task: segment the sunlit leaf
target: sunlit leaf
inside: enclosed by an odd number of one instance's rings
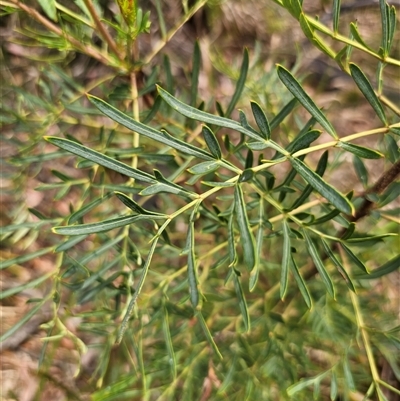
[[[156,181],[152,175],[133,168],[119,161],[84,146],[76,142],[67,139],[48,136],[43,138],[52,144],[79,156],[85,159],[115,171],[123,175],[142,181],[149,183],[155,183]]]
[[[383,154],[377,151],[357,145],[351,144],[352,143],[342,142],[340,140],[336,146],[341,148],[352,153],[361,158],[372,159],[378,159],[385,156]]]
[[[197,270],[195,254],[194,243],[194,223],[192,220],[189,224],[187,241],[188,247],[188,279],[190,291],[190,297],[193,308],[196,309],[198,305],[199,301],[199,292],[198,285]]]
[[[141,123],[135,120],[131,117],[120,111],[104,101],[92,95],[88,95],[89,100],[103,113],[118,123],[135,132],[171,147],[183,153],[206,160],[211,160],[214,158],[209,153],[188,143],[173,137],[166,132],[157,130]]]
[[[382,106],[369,81],[365,75],[357,65],[353,63],[349,64],[351,74],[354,80],[358,87],[372,107],[379,118],[386,126],[387,120]]]

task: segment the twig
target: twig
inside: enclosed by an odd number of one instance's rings
[[[96,26],[100,32],[101,35],[111,49],[117,56],[121,61],[125,61],[124,60],[119,51],[116,44],[113,39],[105,28],[100,19],[95,9],[91,0],[84,0],[84,2],[94,21]]]

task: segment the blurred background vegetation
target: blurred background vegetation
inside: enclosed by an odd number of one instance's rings
[[[219,359],[203,324],[197,320],[188,302],[185,257],[180,256],[188,234],[185,220],[175,219],[159,253],[155,255],[140,301],[122,344],[115,346],[115,335],[147,254],[154,227],[150,223],[120,231],[67,239],[54,234],[50,228],[66,223],[94,221],[123,214],[123,205],[108,193],[118,190],[137,199],[140,187],[130,184],[123,176],[67,154],[42,140],[45,135],[63,136],[149,172],[155,167],[182,184],[190,179],[185,158],[145,138],[139,138],[107,118],[91,105],[84,94],[91,93],[154,127],[167,129],[172,135],[204,146],[198,125],[174,113],[156,96],[156,83],[187,103],[212,113],[227,110],[237,87],[245,46],[249,52],[250,65],[244,88],[231,116],[238,121],[237,108],[249,112],[250,99],[262,104],[268,116],[276,116],[292,97],[276,77],[276,62],[290,69],[329,118],[341,137],[382,126],[348,74],[307,40],[296,20],[281,5],[268,0],[140,1],[142,24],[129,25],[115,0],[38,1],[0,1],[2,165],[0,219],[1,231],[2,400],[257,400],[376,400],[397,400],[400,377],[399,354],[399,270],[377,280],[359,281],[357,298],[366,324],[380,377],[386,384],[379,395],[371,390],[371,374],[360,327],[346,283],[336,272],[337,301],[330,298],[312,269],[313,265],[298,237],[294,240],[314,303],[310,311],[292,282],[284,303],[278,297],[282,246],[281,231],[271,231],[263,249],[262,271],[254,293],[225,282],[219,245],[227,239],[205,218],[196,224],[196,254],[202,257],[200,280],[205,298],[202,313],[223,359]],[[355,190],[355,197],[364,193],[399,157],[394,137],[367,136],[357,143],[384,152],[387,158],[366,161],[364,177],[350,153],[331,152],[326,175],[330,183],[344,193]],[[350,23],[355,21],[367,46],[378,50],[381,38],[381,18],[377,1],[342,1],[339,31],[348,36]],[[359,232],[379,234],[398,231],[398,181],[380,199],[381,207],[356,223]],[[397,237],[357,247],[357,254],[371,271],[396,257],[400,251]],[[297,107],[273,134],[276,141],[286,146],[310,118],[306,111]],[[387,65],[381,95],[397,110],[400,103],[398,66]],[[332,1],[304,0],[304,11],[330,27],[332,23]],[[184,201],[163,193],[148,200],[143,207],[172,214]],[[358,64],[376,87],[378,60],[354,48],[351,60]],[[204,203],[209,210],[228,210],[229,196],[222,192]],[[236,293],[245,291],[252,328],[247,333]],[[279,183],[289,174],[287,165],[270,169]],[[399,59],[399,30],[395,32],[392,56]],[[315,167],[323,151],[309,154],[308,163]],[[238,133],[229,133],[232,144],[241,143]],[[325,143],[329,137],[324,134],[315,143]],[[332,40],[332,47],[338,51],[341,45]],[[340,231],[339,223],[327,230]],[[122,9],[132,3],[121,0]],[[394,111],[393,122],[399,121]]]

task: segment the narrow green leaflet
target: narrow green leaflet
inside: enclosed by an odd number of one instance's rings
[[[368,186],[368,172],[363,162],[358,156],[354,155],[353,160],[353,165],[357,175],[364,188]]]
[[[210,128],[205,125],[202,128],[202,133],[208,147],[212,155],[217,159],[221,159],[222,157],[221,149],[217,139],[215,135]]]
[[[102,203],[109,198],[114,194],[111,192],[101,197],[96,199],[83,207],[70,215],[68,219],[68,224],[72,224],[77,221],[81,218],[87,213]]]
[[[257,102],[251,101],[251,107],[253,115],[261,133],[262,133],[264,138],[268,140],[271,138],[271,129],[267,118],[261,107]]]
[[[289,270],[290,266],[291,256],[290,230],[288,223],[285,219],[283,222],[283,252],[281,268],[280,291],[280,298],[283,300],[286,294],[288,285]]]
[[[157,245],[159,237],[156,237],[152,244],[146,261],[142,269],[142,273],[138,284],[130,302],[126,310],[126,312],[120,327],[119,327],[116,340],[116,344],[120,344],[120,343],[127,328],[129,320],[132,314],[138,298],[143,287],[150,265],[151,261]]]
[[[329,371],[328,371],[312,378],[307,378],[309,379],[303,378],[301,380],[296,383],[292,385],[286,390],[288,395],[291,397],[296,393],[311,385],[313,385],[318,382],[319,382],[327,375]]]
[[[233,276],[235,291],[238,298],[240,310],[242,315],[244,325],[245,329],[245,333],[250,331],[250,318],[249,314],[246,300],[243,291],[238,275],[234,272]]]
[[[260,268],[261,256],[261,251],[263,242],[264,230],[264,205],[263,198],[260,198],[259,203],[258,224],[258,228],[256,238],[256,250],[259,250],[256,253],[256,261],[255,265],[251,271],[249,279],[249,290],[250,292],[254,290],[256,286],[258,280]]]
[[[256,254],[255,243],[253,235],[251,231],[250,225],[247,214],[246,209],[246,205],[244,200],[243,193],[241,186],[239,184],[235,186],[234,200],[235,204],[235,213],[240,232],[241,244],[243,248],[244,261],[249,271],[252,270],[256,262]]]
[[[383,157],[385,156],[381,153],[377,151],[357,145],[346,142],[339,141],[336,146],[352,153],[361,158],[372,159],[378,159]]]
[[[275,117],[271,120],[270,125],[271,130],[277,128],[280,124],[293,110],[296,107],[298,100],[297,98],[293,98],[281,109]]]
[[[8,330],[1,335],[0,338],[0,343],[4,342],[5,340],[13,335],[19,331],[24,325],[26,323],[43,307],[44,303],[48,301],[48,299],[44,299],[39,302],[31,309],[13,326]]]
[[[321,134],[321,130],[310,130],[304,134],[300,136],[300,135],[295,138],[286,148],[287,151],[293,154],[302,149],[308,148],[312,142],[313,142],[317,139],[318,139]]]
[[[52,20],[56,22],[57,22],[57,16],[56,1],[54,0],[38,0],[39,3],[41,7],[47,16]]]
[[[52,252],[54,249],[53,247],[46,247],[48,248],[39,249],[39,250],[32,253],[22,255],[11,259],[5,260],[1,260],[0,263],[0,270],[2,270],[7,268],[13,265],[18,265],[31,260],[39,257],[48,253]]]
[[[121,174],[135,179],[149,183],[153,183],[157,182],[153,176],[147,173],[138,170],[131,167],[126,164],[102,154],[73,141],[67,139],[49,136],[44,137],[44,139],[52,144],[69,152],[77,155],[87,160],[89,160],[109,169],[116,171]]]
[[[236,265],[237,261],[237,254],[235,244],[234,224],[233,213],[231,213],[229,217],[228,224],[228,245],[229,267]]]
[[[350,277],[345,269],[340,262],[336,257],[330,248],[327,242],[322,238],[321,239],[325,252],[333,263],[337,268],[339,272],[346,282],[347,285],[351,291],[356,292],[353,282],[352,282]]]
[[[340,244],[341,246],[350,259],[354,264],[356,266],[364,272],[364,273],[369,274],[369,273],[366,267],[362,261],[353,253],[351,249],[346,246],[345,244],[341,243]]]
[[[188,169],[188,170],[191,174],[198,175],[202,175],[210,173],[217,170],[217,169],[221,167],[221,163],[218,161],[207,161],[195,165]]]
[[[248,51],[246,48],[244,51],[242,64],[239,77],[236,86],[235,91],[225,113],[226,117],[229,117],[232,112],[234,109],[240,97],[242,92],[245,85],[247,75],[249,66],[249,56]]]
[[[206,160],[211,160],[214,158],[209,153],[188,143],[175,138],[164,131],[160,131],[145,125],[135,120],[131,117],[120,111],[104,101],[92,95],[88,95],[89,100],[103,113],[113,120],[129,129],[149,138],[164,144],[183,153]]]
[[[291,255],[291,261],[290,265],[293,275],[301,293],[306,304],[309,309],[311,309],[312,305],[312,299],[308,289],[304,280],[300,274],[298,267],[294,259],[292,253]]]
[[[74,236],[63,242],[54,249],[54,252],[63,252],[71,248],[78,243],[84,240],[87,236],[86,234],[82,235]]]
[[[291,157],[289,160],[293,167],[312,187],[324,197],[334,206],[339,210],[344,213],[351,215],[354,213],[354,208],[348,199],[325,181],[317,174],[311,170],[308,166],[297,158]]]
[[[215,125],[235,130],[255,139],[259,141],[261,136],[243,127],[237,122],[227,118],[223,117],[216,116],[212,114],[199,110],[184,103],[180,101],[174,97],[169,93],[160,87],[156,86],[160,95],[164,100],[168,104],[175,110],[179,113],[189,118],[197,120],[208,124]]]
[[[187,243],[189,248],[188,251],[188,260],[187,264],[188,268],[188,278],[190,293],[190,297],[193,308],[196,309],[198,305],[199,301],[199,292],[198,285],[197,270],[195,254],[194,245],[194,221],[190,221],[188,229],[188,234]]]
[[[358,42],[371,51],[373,51],[373,49],[365,43],[365,42],[362,38],[358,30],[358,28],[357,23],[351,22],[350,24],[350,28],[351,36]]]
[[[397,256],[393,258],[386,263],[380,267],[374,270],[369,274],[359,275],[356,276],[357,279],[376,279],[386,275],[400,268],[400,255],[397,255]]]
[[[335,34],[339,33],[338,32],[339,24],[340,8],[341,4],[341,0],[334,0],[333,5],[332,11],[333,17],[333,29]]]
[[[334,128],[330,123],[325,116],[309,96],[304,90],[299,83],[289,71],[280,65],[278,65],[277,69],[279,78],[292,94],[315,119],[330,135],[336,139],[338,138]]]
[[[176,377],[176,359],[172,341],[170,330],[169,326],[168,311],[164,303],[162,311],[163,311],[163,331],[167,350],[169,358],[169,363],[171,371],[171,375],[174,380]]]
[[[190,101],[191,106],[195,107],[196,105],[198,89],[198,85],[200,69],[201,65],[201,55],[199,43],[200,42],[196,41],[194,46],[193,55],[191,83],[191,103]]]
[[[145,220],[166,219],[166,216],[162,215],[140,215],[134,216],[128,215],[130,216],[124,216],[113,219],[107,220],[101,222],[84,224],[77,225],[65,226],[54,227],[53,230],[56,234],[65,235],[80,235],[97,233],[107,231],[128,225],[141,220]]]
[[[29,288],[33,288],[39,285],[43,282],[45,281],[52,276],[56,274],[56,272],[55,271],[51,271],[46,274],[35,279],[27,282],[21,285],[16,286],[6,289],[2,290],[0,293],[0,300],[4,299],[20,292],[25,290]]]
[[[117,191],[114,193],[117,197],[122,203],[133,211],[139,214],[148,215],[156,215],[161,216],[162,214],[155,212],[149,211],[143,208],[136,202],[126,195],[120,192]]]
[[[325,151],[321,157],[319,161],[315,172],[318,176],[322,177],[326,169],[328,161],[328,151]],[[312,191],[313,186],[312,188],[311,184],[307,185],[303,192],[300,196],[293,204],[291,207],[292,210],[295,209],[304,203],[304,202],[308,197]]]
[[[196,316],[202,328],[207,340],[212,348],[213,350],[220,359],[223,359],[222,355],[219,350],[210,332],[206,322],[203,316],[199,310],[196,314]]]
[[[372,107],[377,115],[384,124],[387,125],[387,120],[382,106],[369,81],[365,75],[357,65],[353,63],[349,64],[351,74],[354,80],[358,87]]]
[[[317,250],[313,241],[309,235],[306,228],[301,231],[304,235],[309,253],[327,289],[329,294],[335,299],[335,293],[333,284],[331,279],[327,271]]]

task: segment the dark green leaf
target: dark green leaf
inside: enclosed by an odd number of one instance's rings
[[[172,342],[170,330],[169,326],[168,311],[165,305],[163,305],[163,332],[169,358],[169,363],[171,370],[171,375],[174,380],[176,377],[176,359],[174,350]]]
[[[262,246],[263,242],[264,230],[264,203],[261,197],[259,201],[258,224],[258,228],[256,238],[256,262],[254,267],[250,273],[249,282],[249,290],[250,292],[254,290],[257,283],[260,269],[261,255]]]
[[[179,113],[189,118],[201,121],[205,123],[233,129],[257,140],[260,140],[260,134],[252,131],[245,128],[240,124],[230,119],[223,117],[216,116],[206,112],[201,111],[183,103],[174,97],[166,91],[158,86],[157,87],[158,91],[161,97],[175,110]]]
[[[111,197],[113,193],[111,192],[107,194],[100,198],[96,199],[83,207],[70,215],[68,219],[68,224],[72,224],[77,221],[81,218],[87,213]]]
[[[270,126],[271,130],[272,130],[279,126],[279,125],[293,110],[297,104],[297,98],[293,98],[287,103],[271,121]]]
[[[140,171],[100,153],[68,139],[47,136],[43,138],[52,144],[88,160],[115,171],[123,175],[142,181],[150,183],[154,183],[157,181],[150,174]]]
[[[258,126],[264,138],[268,140],[271,138],[271,129],[267,118],[260,105],[252,100],[251,105],[253,115]]]
[[[321,157],[318,163],[317,168],[315,173],[319,176],[322,177],[326,169],[328,160],[328,151],[325,151]],[[312,187],[309,183],[306,187],[301,195],[294,203],[291,207],[291,209],[295,209],[304,203],[304,202],[308,197],[312,191]]]
[[[183,153],[206,160],[211,160],[214,158],[209,153],[188,143],[175,138],[164,131],[160,131],[145,125],[135,120],[131,117],[125,114],[104,101],[92,95],[88,95],[89,100],[103,113],[118,123],[135,132],[171,147]]]
[[[250,331],[250,318],[247,306],[247,304],[239,278],[237,274],[235,274],[237,273],[233,274],[234,284],[236,293],[239,303],[239,305],[242,316],[245,329],[245,333]]]
[[[400,255],[397,255],[385,264],[374,270],[369,274],[359,275],[356,276],[357,279],[376,279],[391,273],[391,272],[395,271],[400,268]]]
[[[83,235],[75,236],[62,243],[55,248],[54,252],[63,252],[69,249],[78,243],[84,240],[87,236],[86,234]]]
[[[202,128],[202,133],[206,142],[207,146],[209,149],[212,155],[217,159],[221,159],[222,155],[221,153],[221,149],[217,139],[215,135],[211,130],[211,129],[204,125]]]
[[[321,238],[322,243],[325,251],[328,256],[336,267],[341,275],[344,279],[345,280],[347,285],[351,291],[356,292],[355,289],[354,285],[352,282],[350,277],[345,269],[341,263],[336,257],[325,240]]]
[[[312,301],[311,296],[304,280],[300,274],[297,264],[296,264],[292,254],[291,255],[291,261],[290,266],[296,282],[302,295],[305,302],[308,308],[311,309],[312,305]]]
[[[340,0],[334,0],[332,9],[333,19],[333,29],[335,34],[337,34],[338,33],[339,23],[340,10],[341,2]]]
[[[355,226],[356,226],[354,222],[351,222],[343,233],[343,235],[341,237],[342,240],[348,240],[353,234],[355,230]]]
[[[309,147],[311,143],[318,139],[321,134],[321,131],[317,130],[310,130],[304,134],[300,136],[300,135],[295,138],[286,148],[287,151],[293,154],[302,149],[307,148]]]
[[[330,202],[331,204],[344,213],[352,215],[354,212],[354,207],[347,198],[326,182],[317,174],[311,170],[308,166],[296,158],[291,157],[289,160],[298,173],[318,192]]]
[[[150,215],[161,215],[160,213],[149,211],[143,208],[136,202],[126,195],[120,192],[117,191],[113,193],[117,196],[117,197],[122,203],[133,211],[139,214]]]
[[[313,101],[304,90],[299,83],[288,70],[278,64],[278,74],[280,79],[293,95],[303,106],[316,120],[328,133],[336,139],[338,138],[336,133],[333,127],[321,111],[315,104]]]
[[[243,195],[242,189],[240,185],[235,185],[235,213],[240,232],[241,244],[243,248],[244,261],[249,271],[253,270],[256,260],[256,254],[254,238],[250,226],[246,210],[246,206]]]
[[[220,359],[223,359],[222,355],[219,350],[211,334],[205,321],[203,316],[199,310],[196,314],[196,316],[202,328],[207,340],[212,348],[216,354]]]
[[[333,284],[331,279],[327,271],[317,250],[313,241],[310,237],[306,229],[303,229],[302,231],[304,235],[309,253],[327,289],[329,294],[335,299],[335,293]]]
[[[124,226],[128,225],[141,220],[145,220],[166,219],[167,217],[163,215],[142,215],[132,216],[128,215],[130,216],[125,216],[100,222],[76,225],[54,227],[53,230],[56,234],[65,235],[80,235],[97,233],[107,231]]]
[[[363,185],[365,187],[369,186],[368,185],[368,172],[364,164],[360,158],[358,156],[354,155],[353,160],[353,165],[355,169],[357,175],[360,181]]]
[[[283,300],[286,294],[288,285],[289,270],[290,266],[291,256],[291,248],[290,233],[290,229],[287,221],[285,219],[283,222],[283,247],[282,252],[283,252],[281,268],[280,291],[280,298]]]
[[[339,141],[336,146],[346,150],[352,153],[361,158],[372,159],[378,159],[385,156],[382,153],[360,146],[345,142],[343,142]]]
[[[197,270],[195,254],[194,245],[194,223],[192,220],[189,224],[187,241],[188,247],[188,279],[190,291],[190,297],[193,308],[197,309],[199,301],[199,292],[198,285]]]
[[[377,115],[380,119],[386,126],[387,120],[382,106],[369,81],[365,75],[357,65],[353,63],[349,64],[351,74],[354,80],[358,87],[372,107]]]
[[[361,269],[363,272],[369,274],[369,273],[366,267],[363,262],[361,262],[359,258],[352,252],[350,248],[348,248],[345,244],[341,243],[341,246],[345,252],[349,257],[354,265]]]
[[[191,106],[195,107],[196,105],[197,99],[198,85],[199,75],[201,64],[201,55],[199,43],[200,42],[196,41],[194,46],[193,55],[192,67],[191,88]]]
[[[239,99],[244,88],[248,71],[249,65],[249,56],[248,51],[246,48],[244,51],[242,64],[239,77],[235,88],[235,91],[229,104],[225,114],[226,117],[229,117],[234,109]]]

